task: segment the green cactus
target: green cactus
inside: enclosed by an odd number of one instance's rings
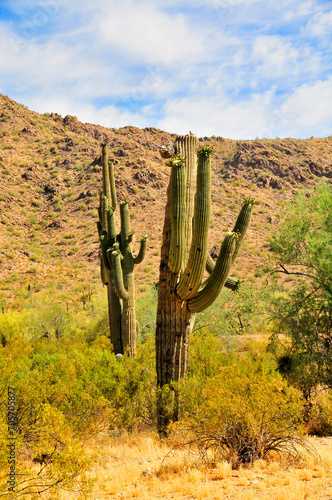
[[[171,190],[172,194],[171,211],[171,239],[168,265],[172,272],[177,272],[181,270],[183,265],[185,253],[184,243],[184,239],[183,235],[185,226],[185,214],[186,188],[185,167],[184,165],[185,161],[184,157],[175,157],[170,161],[169,165],[172,169],[171,178]]]
[[[180,279],[177,289],[177,293],[183,300],[191,298],[195,296],[200,286],[205,268],[208,249],[207,247],[208,241],[208,232],[210,216],[210,183],[211,169],[210,156],[212,152],[211,148],[200,148],[197,152],[198,159],[197,174],[197,186],[195,200],[192,240],[186,268]],[[183,239],[185,234],[182,234]]]
[[[208,253],[208,233],[210,218],[210,205],[211,199],[210,186],[212,149],[209,145],[197,149],[197,138],[191,135],[178,137],[172,147],[162,148],[161,155],[166,158],[173,155],[168,164],[172,168],[171,173],[165,217],[159,279],[156,342],[157,380],[159,388],[178,380],[186,373],[188,366],[188,351],[190,335],[194,325],[195,314],[204,310],[214,302],[224,286],[237,291],[240,282],[228,277],[232,265],[238,253],[249,224],[254,203],[251,199],[245,200],[232,232],[227,234],[222,245],[216,264]],[[158,410],[159,431],[162,432],[169,419],[160,403]],[[204,270],[209,272],[209,277],[203,282]],[[170,418],[176,418],[176,412]],[[198,158],[195,158],[195,150]]]
[[[107,285],[108,295],[109,323],[111,340],[115,354],[124,353],[129,347],[129,354],[135,357],[137,332],[137,325],[135,309],[134,265],[143,262],[147,247],[147,235],[142,237],[139,253],[135,259],[132,252],[132,245],[133,233],[130,228],[130,217],[128,201],[119,202],[120,209],[121,231],[117,234],[115,219],[115,211],[117,204],[117,199],[114,178],[113,161],[107,161],[107,143],[102,143],[103,189],[100,194],[99,219],[98,228],[101,250],[101,278],[103,283]]]

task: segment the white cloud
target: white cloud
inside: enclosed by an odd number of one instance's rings
[[[327,35],[331,36],[332,30],[332,9],[331,11],[316,14],[308,23],[307,26],[308,32],[315,36],[319,37],[323,37]]]
[[[250,95],[245,99],[234,102],[227,95],[208,98],[185,98],[168,102],[164,109],[164,118],[158,122],[158,127],[170,131],[178,133],[187,133],[192,130],[200,136],[220,135],[224,137],[239,139],[252,139],[256,137],[296,137],[325,136],[332,135],[332,77],[324,81],[319,81],[311,85],[304,84],[293,92],[281,98],[277,96],[275,87],[269,91]]]
[[[289,136],[298,136],[299,132],[304,136],[318,135],[316,131],[323,136],[332,135],[332,76],[324,81],[318,81],[311,85],[305,84],[296,89],[285,101],[282,107],[284,113],[295,117],[287,126]]]
[[[228,96],[216,96],[209,98],[185,98],[167,102],[164,111],[165,117],[158,122],[158,127],[170,131],[178,133],[186,133],[190,130],[194,131],[197,135],[202,136],[220,135],[229,138],[254,138],[267,128],[268,119],[271,112],[271,106],[274,94],[274,89],[263,94],[254,94],[246,99],[237,102],[233,102]]]
[[[34,98],[29,100],[29,108],[41,112],[56,112],[63,116],[68,114],[74,116],[84,123],[98,124],[107,127],[120,127],[128,125],[134,125],[138,127],[144,127],[149,126],[147,118],[139,113],[130,112],[130,109],[120,109],[112,105],[105,106],[99,109],[91,104],[79,100],[73,101],[72,99],[60,96],[53,95],[45,98]]]
[[[311,14],[316,10],[317,6],[315,2],[313,1],[307,1],[295,6],[295,10],[286,10],[284,13],[283,18],[287,21],[295,20],[296,19],[307,16]]]
[[[103,12],[99,27],[101,35],[106,43],[110,44],[112,50],[117,49],[133,59],[135,58],[146,64],[170,64],[182,62],[190,62],[200,59],[204,56],[205,41],[207,34],[201,26],[197,29],[189,25],[185,16],[181,14],[169,15],[155,8],[151,5],[131,2],[126,1]]]
[[[293,47],[291,43],[284,41],[281,36],[271,35],[269,36],[258,36],[253,43],[253,60],[258,64],[259,72],[269,76],[275,76],[284,75],[286,71],[292,71],[296,62],[298,61],[300,55],[298,50]]]
[[[0,42],[2,49],[0,53],[0,77],[8,82],[12,90],[23,89],[41,93],[63,92],[65,94],[72,94],[75,99],[82,97],[89,98],[95,98],[105,94],[112,83],[114,87],[114,94],[128,91],[128,86],[123,78],[119,77],[116,66],[109,65],[105,67],[102,60],[94,57],[88,51],[88,47],[86,52],[78,45],[69,46],[52,38],[41,45],[33,40],[23,40],[3,25],[0,25]]]

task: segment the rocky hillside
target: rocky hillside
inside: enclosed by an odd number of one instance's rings
[[[158,264],[169,169],[159,155],[158,147],[174,140],[175,135],[152,128],[140,129],[130,126],[118,129],[82,123],[72,116],[62,117],[56,113],[42,115],[31,111],[7,97],[0,94],[0,262],[1,266],[0,299],[8,307],[22,307],[28,289],[35,291],[46,289],[59,300],[70,303],[79,301],[84,290],[98,291],[102,287],[99,276],[99,253],[96,228],[98,196],[101,185],[100,142],[106,140],[109,145],[110,156],[114,158],[118,199],[129,199],[133,227],[139,240],[141,234],[149,234],[149,252],[143,264],[137,267],[137,286],[139,291],[147,291],[158,278]],[[257,200],[253,221],[245,245],[232,275],[252,280],[259,279],[264,262],[269,253],[268,237],[285,202],[304,186],[314,186],[322,176],[332,180],[332,138],[299,140],[289,139],[246,141],[235,141],[213,136],[198,139],[203,143],[211,143],[215,150],[213,161],[212,199],[213,203],[210,236],[210,248],[216,251],[226,229],[233,225],[243,199],[249,196]]]

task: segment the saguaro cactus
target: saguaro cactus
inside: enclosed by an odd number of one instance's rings
[[[135,357],[137,332],[137,325],[135,309],[134,265],[143,262],[147,247],[147,235],[143,236],[140,245],[140,249],[136,259],[133,255],[132,246],[133,232],[130,227],[130,217],[128,201],[119,202],[120,208],[121,232],[117,234],[115,219],[115,211],[117,203],[117,199],[114,178],[113,162],[107,160],[107,143],[102,143],[103,189],[100,194],[99,218],[98,227],[101,249],[101,278],[103,283],[107,285],[110,334],[111,340],[115,354],[124,353],[129,347],[129,354]]]
[[[207,250],[210,213],[210,184],[212,147],[207,146],[197,149],[197,138],[190,135],[178,137],[172,147],[161,149],[161,155],[168,160],[171,171],[164,225],[160,267],[156,336],[156,349],[157,381],[159,388],[178,380],[187,372],[189,339],[194,324],[195,314],[209,307],[216,299],[224,286],[235,290],[239,282],[228,277],[231,266],[236,257],[248,227],[254,202],[250,199],[246,199],[233,229],[226,235],[216,263],[210,257]],[[160,402],[158,408],[159,418],[159,431],[163,432],[168,418],[165,414],[162,403]],[[206,281],[202,282],[205,268],[210,274]],[[195,157],[196,149],[198,161]]]

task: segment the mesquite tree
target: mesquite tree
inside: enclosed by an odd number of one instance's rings
[[[132,251],[132,240],[134,232],[130,229],[130,217],[128,201],[119,202],[120,209],[121,231],[117,234],[115,219],[115,211],[117,203],[117,199],[114,178],[113,162],[107,160],[107,144],[102,142],[103,189],[100,193],[100,200],[98,229],[101,248],[101,280],[107,286],[110,335],[115,354],[124,353],[129,347],[129,355],[135,356],[136,349],[137,325],[135,307],[134,265],[143,262],[147,247],[147,235],[142,236],[138,256],[134,257]]]
[[[178,136],[172,147],[162,148],[161,155],[168,160],[171,171],[164,225],[159,278],[158,301],[156,333],[156,349],[157,381],[159,388],[178,380],[185,375],[188,367],[188,351],[190,334],[193,328],[196,314],[210,306],[216,299],[224,286],[235,290],[238,282],[228,277],[231,266],[237,255],[249,224],[254,203],[251,199],[245,200],[233,230],[226,235],[216,262],[209,256],[207,248],[211,197],[210,190],[211,160],[212,148],[208,146],[197,149],[197,137],[190,135]],[[168,420],[165,409],[160,398],[158,409],[159,429],[161,433]],[[205,268],[210,275],[204,282],[203,278]]]

